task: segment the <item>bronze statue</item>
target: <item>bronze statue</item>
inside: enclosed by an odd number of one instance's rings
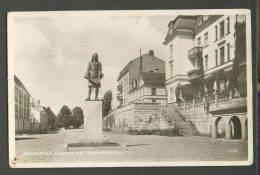
[[[102,69],[102,65],[99,61],[98,58],[98,54],[96,53],[94,53],[91,60],[88,64],[87,70],[85,75],[84,78],[88,80],[88,88],[89,86],[88,93],[88,98],[85,100],[90,100],[92,89],[95,89],[95,100],[98,100],[99,88],[101,87],[101,83],[100,82],[101,78],[103,78]]]

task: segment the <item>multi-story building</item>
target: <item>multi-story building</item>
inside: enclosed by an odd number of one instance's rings
[[[245,20],[245,16],[231,15],[206,15],[202,16],[179,16],[169,23],[168,30],[164,43],[169,49],[169,53],[168,60],[166,60],[166,87],[169,95],[168,102],[176,102],[178,99],[179,91],[177,92],[179,86],[183,86],[190,83],[195,96],[202,96],[204,93],[211,94],[218,92],[223,92],[231,86],[232,86],[232,79],[234,63],[234,59],[240,56],[236,56],[235,51],[241,50],[235,47],[242,47],[240,46],[235,46],[239,36],[239,31],[235,30],[237,26],[239,29],[239,24],[243,24]],[[244,89],[239,89],[239,94],[244,96],[246,92]],[[241,78],[245,77],[245,68],[240,74]],[[239,53],[242,59],[245,60],[245,53]],[[182,91],[182,95],[186,94]]]
[[[142,103],[159,103],[166,106],[166,100],[165,77],[165,62],[162,60],[154,56],[154,52],[149,50],[149,53],[134,59],[127,64],[120,73],[118,79],[118,98],[121,107],[137,102]]]
[[[21,133],[30,131],[31,127],[30,129],[30,100],[31,96],[22,82],[15,74],[14,76],[15,95],[15,129],[16,133]]]
[[[169,48],[169,54],[166,63],[166,86],[168,93],[168,102],[174,104],[176,101],[179,105],[179,110],[185,118],[193,123],[196,128],[200,133],[207,134],[217,137],[223,135],[227,138],[238,138],[247,139],[247,107],[246,98],[247,94],[246,71],[246,20],[245,15],[199,15],[197,16],[177,16],[174,20],[169,22],[167,35],[163,44]]]
[[[167,124],[161,114],[162,113],[161,109],[166,107],[167,99],[165,84],[165,62],[162,60],[154,56],[154,51],[150,50],[149,53],[143,55],[130,61],[121,71],[118,78],[118,94],[117,99],[119,100],[120,104],[117,109],[112,110],[103,120],[103,127],[111,130],[123,132],[131,130],[152,129],[158,129],[166,127]]]
[[[164,42],[162,43],[168,47],[169,51],[168,57],[166,61],[166,85],[168,97],[168,102],[172,102],[176,101],[175,91],[177,86],[180,84],[184,85],[189,83],[187,72],[191,70],[193,66],[191,62],[187,58],[188,50],[194,46],[194,29],[196,25],[196,21],[197,17],[195,16],[179,16],[169,23],[168,28],[168,32]]]

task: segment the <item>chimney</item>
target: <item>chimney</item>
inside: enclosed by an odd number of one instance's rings
[[[154,56],[154,51],[153,50],[149,50],[149,54],[150,56]]]

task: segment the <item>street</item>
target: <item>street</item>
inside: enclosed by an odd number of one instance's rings
[[[72,130],[63,130],[56,133],[48,134],[26,135],[20,135],[16,137],[16,156],[17,162],[28,162],[32,163],[39,162],[108,162],[128,162],[132,161],[139,162],[164,161],[218,161],[247,160],[247,142],[236,140],[230,141],[217,139],[218,140],[207,137],[195,136],[171,137],[164,136],[144,135],[130,135],[104,132],[104,135],[109,141],[118,143],[121,146],[113,147],[93,148],[88,150],[67,152],[66,147],[67,143],[75,143],[79,140],[82,130],[80,129],[76,129]]]

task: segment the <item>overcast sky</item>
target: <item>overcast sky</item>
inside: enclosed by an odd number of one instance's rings
[[[93,53],[98,53],[100,61],[103,66],[104,77],[101,82],[102,83],[99,97],[101,98],[106,91],[111,89],[114,96],[113,103],[113,107],[117,106],[116,94],[117,78],[120,71],[129,61],[139,56],[139,50],[142,49],[142,54],[146,53],[150,50],[154,50],[156,56],[162,59],[166,59],[166,48],[162,43],[167,32],[167,26],[170,20],[174,20],[175,16],[110,16],[103,14],[98,15],[89,13],[84,13],[75,16],[70,13],[53,14],[51,15],[27,15],[25,16],[13,15],[11,24],[8,29],[9,47],[8,51],[14,59],[14,73],[19,77],[35,100],[40,100],[43,105],[52,107],[56,115],[63,105],[68,105],[71,109],[75,106],[82,106],[84,100],[87,96],[87,82],[83,77],[89,62]]]

